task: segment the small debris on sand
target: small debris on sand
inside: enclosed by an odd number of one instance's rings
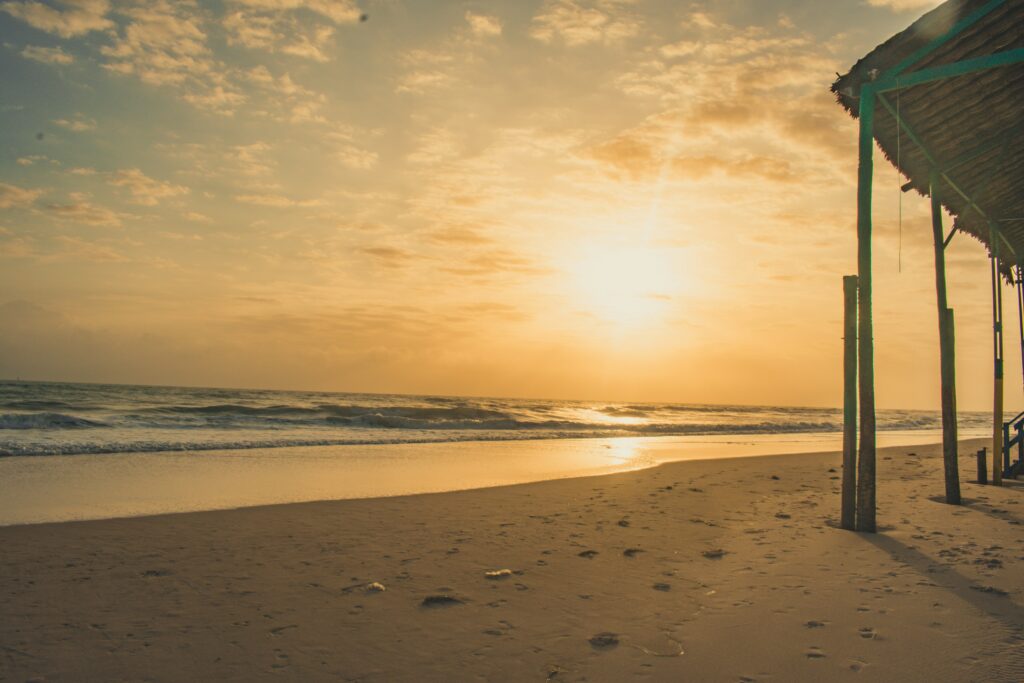
[[[587,550],[579,553],[578,552],[578,556],[587,559],[591,559],[600,553],[595,550]]]
[[[651,587],[655,590],[663,592],[667,592],[671,590],[671,586],[666,583],[656,583]]]
[[[513,574],[512,570],[506,568],[502,569],[494,570],[484,572],[484,576],[488,579],[493,580],[498,580],[506,578]]]
[[[824,622],[813,620],[805,622],[805,627],[811,629],[822,628],[826,625]]]
[[[630,526],[630,522],[626,519],[622,519],[617,522],[618,526],[623,527],[628,527]]]
[[[439,595],[430,595],[423,599],[421,606],[429,608],[447,607],[464,604],[464,601],[450,595],[441,594]]]
[[[596,650],[608,650],[613,649],[619,645],[619,639],[617,634],[609,632],[602,632],[591,637],[589,640],[590,646]]]
[[[366,592],[384,592],[387,590],[385,586],[378,582],[371,582],[365,587]]]
[[[715,549],[713,550],[707,550],[702,553],[703,557],[707,559],[720,559],[726,555],[727,551],[720,549]]]
[[[786,519],[790,519],[791,517],[792,516],[786,513],[780,512],[775,514],[776,518],[785,520]]]

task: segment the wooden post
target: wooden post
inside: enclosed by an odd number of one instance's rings
[[[954,329],[952,309],[948,309],[944,252],[944,240],[942,220],[942,210],[938,187],[939,173],[934,169],[930,176],[930,191],[934,249],[940,352],[941,398],[943,434],[943,452],[946,500],[947,504],[961,504],[958,467],[958,447],[956,410]]]
[[[872,230],[873,126],[876,97],[872,84],[862,85],[859,102],[859,141],[857,230],[858,234],[858,337],[860,432],[857,481],[857,507],[856,530],[864,532],[876,532],[876,495],[875,486],[876,464],[876,431],[873,368],[872,275],[872,260],[871,237]]]
[[[1003,435],[1003,364],[1002,323],[1001,284],[998,259],[993,255],[992,260],[993,331],[994,337],[994,379],[992,469],[992,485],[1002,485]]]
[[[977,479],[978,483],[984,485],[988,483],[987,470],[987,457],[986,448],[982,448],[976,453],[977,461]]]
[[[961,505],[961,496],[958,461],[958,433],[955,386],[955,330],[953,309],[947,307],[943,322],[942,336],[945,340],[946,350],[942,359],[943,395],[943,442],[946,503],[954,505]]]
[[[858,279],[856,275],[843,276],[844,306],[844,422],[841,512],[841,528],[849,530],[855,529],[856,494],[857,440],[856,426],[857,420],[857,299]]]

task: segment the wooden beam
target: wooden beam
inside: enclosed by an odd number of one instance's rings
[[[857,313],[858,279],[856,275],[843,276],[844,306],[844,421],[841,511],[841,528],[849,530],[855,529],[856,509],[856,499],[857,435],[856,431],[857,415]]]
[[[857,209],[858,263],[858,337],[860,433],[857,480],[857,509],[856,530],[864,532],[876,532],[876,431],[873,366],[872,277],[872,192],[873,170],[875,91],[870,84],[862,88],[859,104],[859,151]]]
[[[955,374],[953,312],[948,307],[943,235],[942,210],[938,189],[939,175],[934,170],[930,177],[930,194],[932,217],[940,351],[941,396],[943,437],[943,452],[946,498],[947,503],[957,505],[961,502],[958,467]]]

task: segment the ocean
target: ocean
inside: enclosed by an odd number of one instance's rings
[[[284,448],[288,447],[653,436],[752,435],[834,433],[842,430],[842,410],[819,408],[426,396],[99,384],[0,381],[0,456],[69,455]],[[879,431],[935,430],[942,427],[938,411],[880,410],[877,416]],[[959,418],[964,431],[974,432],[988,428],[990,417],[987,413],[960,413]]]

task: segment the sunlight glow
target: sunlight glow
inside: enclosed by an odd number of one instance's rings
[[[588,312],[608,323],[629,328],[647,327],[661,322],[678,304],[678,297],[685,289],[688,274],[678,258],[678,250],[621,242],[587,244],[575,251],[563,266],[573,300]]]

